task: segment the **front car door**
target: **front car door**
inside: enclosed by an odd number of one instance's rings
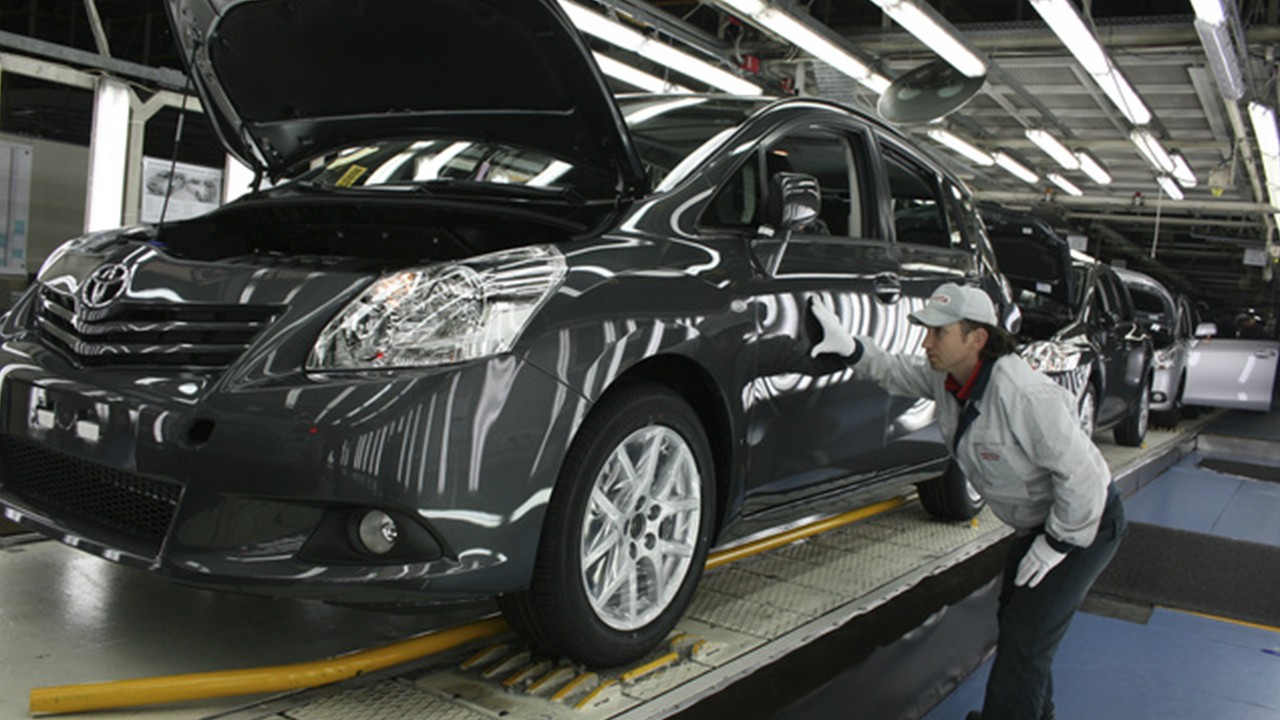
[[[750,242],[759,267],[754,300],[758,325],[758,371],[742,390],[747,411],[748,465],[742,514],[747,516],[769,507],[822,496],[880,476],[888,395],[872,382],[857,379],[843,362],[814,363],[807,354],[814,340],[806,304],[814,297],[826,302],[852,333],[869,335],[891,347],[910,343],[898,336],[907,327],[897,291],[882,282],[898,271],[873,201],[876,195],[866,128],[803,124],[767,136],[758,150],[713,198],[703,223],[754,228]],[[818,221],[786,238],[759,224],[768,203],[769,177],[781,171],[811,175],[821,184],[822,210]]]

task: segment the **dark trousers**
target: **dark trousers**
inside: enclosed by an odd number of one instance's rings
[[[986,689],[982,714],[983,720],[1038,720],[1053,717],[1054,711],[1051,667],[1057,648],[1078,608],[1096,579],[1112,559],[1127,528],[1122,502],[1112,486],[1096,538],[1089,548],[1073,550],[1033,588],[1014,586],[1014,580],[1019,563],[1036,537],[1036,532],[1016,537],[1005,566],[998,610],[998,634],[995,658]]]

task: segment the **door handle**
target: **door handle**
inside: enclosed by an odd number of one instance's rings
[[[875,294],[878,300],[885,304],[894,304],[900,300],[902,291],[900,278],[895,273],[887,272],[878,274],[874,277],[873,284]]]

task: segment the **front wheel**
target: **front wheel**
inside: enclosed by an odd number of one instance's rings
[[[661,385],[628,386],[605,397],[585,420],[568,453],[548,507],[531,586],[525,591],[500,597],[499,603],[510,623],[535,646],[593,667],[611,667],[639,659],[661,643],[687,607],[706,561],[715,504],[713,463],[708,440],[696,414],[683,398]]]
[[[946,520],[969,520],[978,514],[986,503],[965,476],[953,459],[941,475],[918,484],[917,488],[921,503],[925,510],[935,517]]]

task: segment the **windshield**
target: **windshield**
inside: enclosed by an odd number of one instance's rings
[[[411,140],[385,140],[346,149],[325,165],[300,179],[314,186],[333,188],[359,188],[369,190],[400,190],[432,184],[464,183],[472,185],[515,186],[553,190],[581,189],[612,184],[610,179],[537,150],[472,140],[454,139],[415,139]]]
[[[769,103],[771,99],[704,96],[647,95],[618,97],[618,103],[646,171],[651,188],[668,187],[699,163],[683,161],[701,159],[750,116]]]

